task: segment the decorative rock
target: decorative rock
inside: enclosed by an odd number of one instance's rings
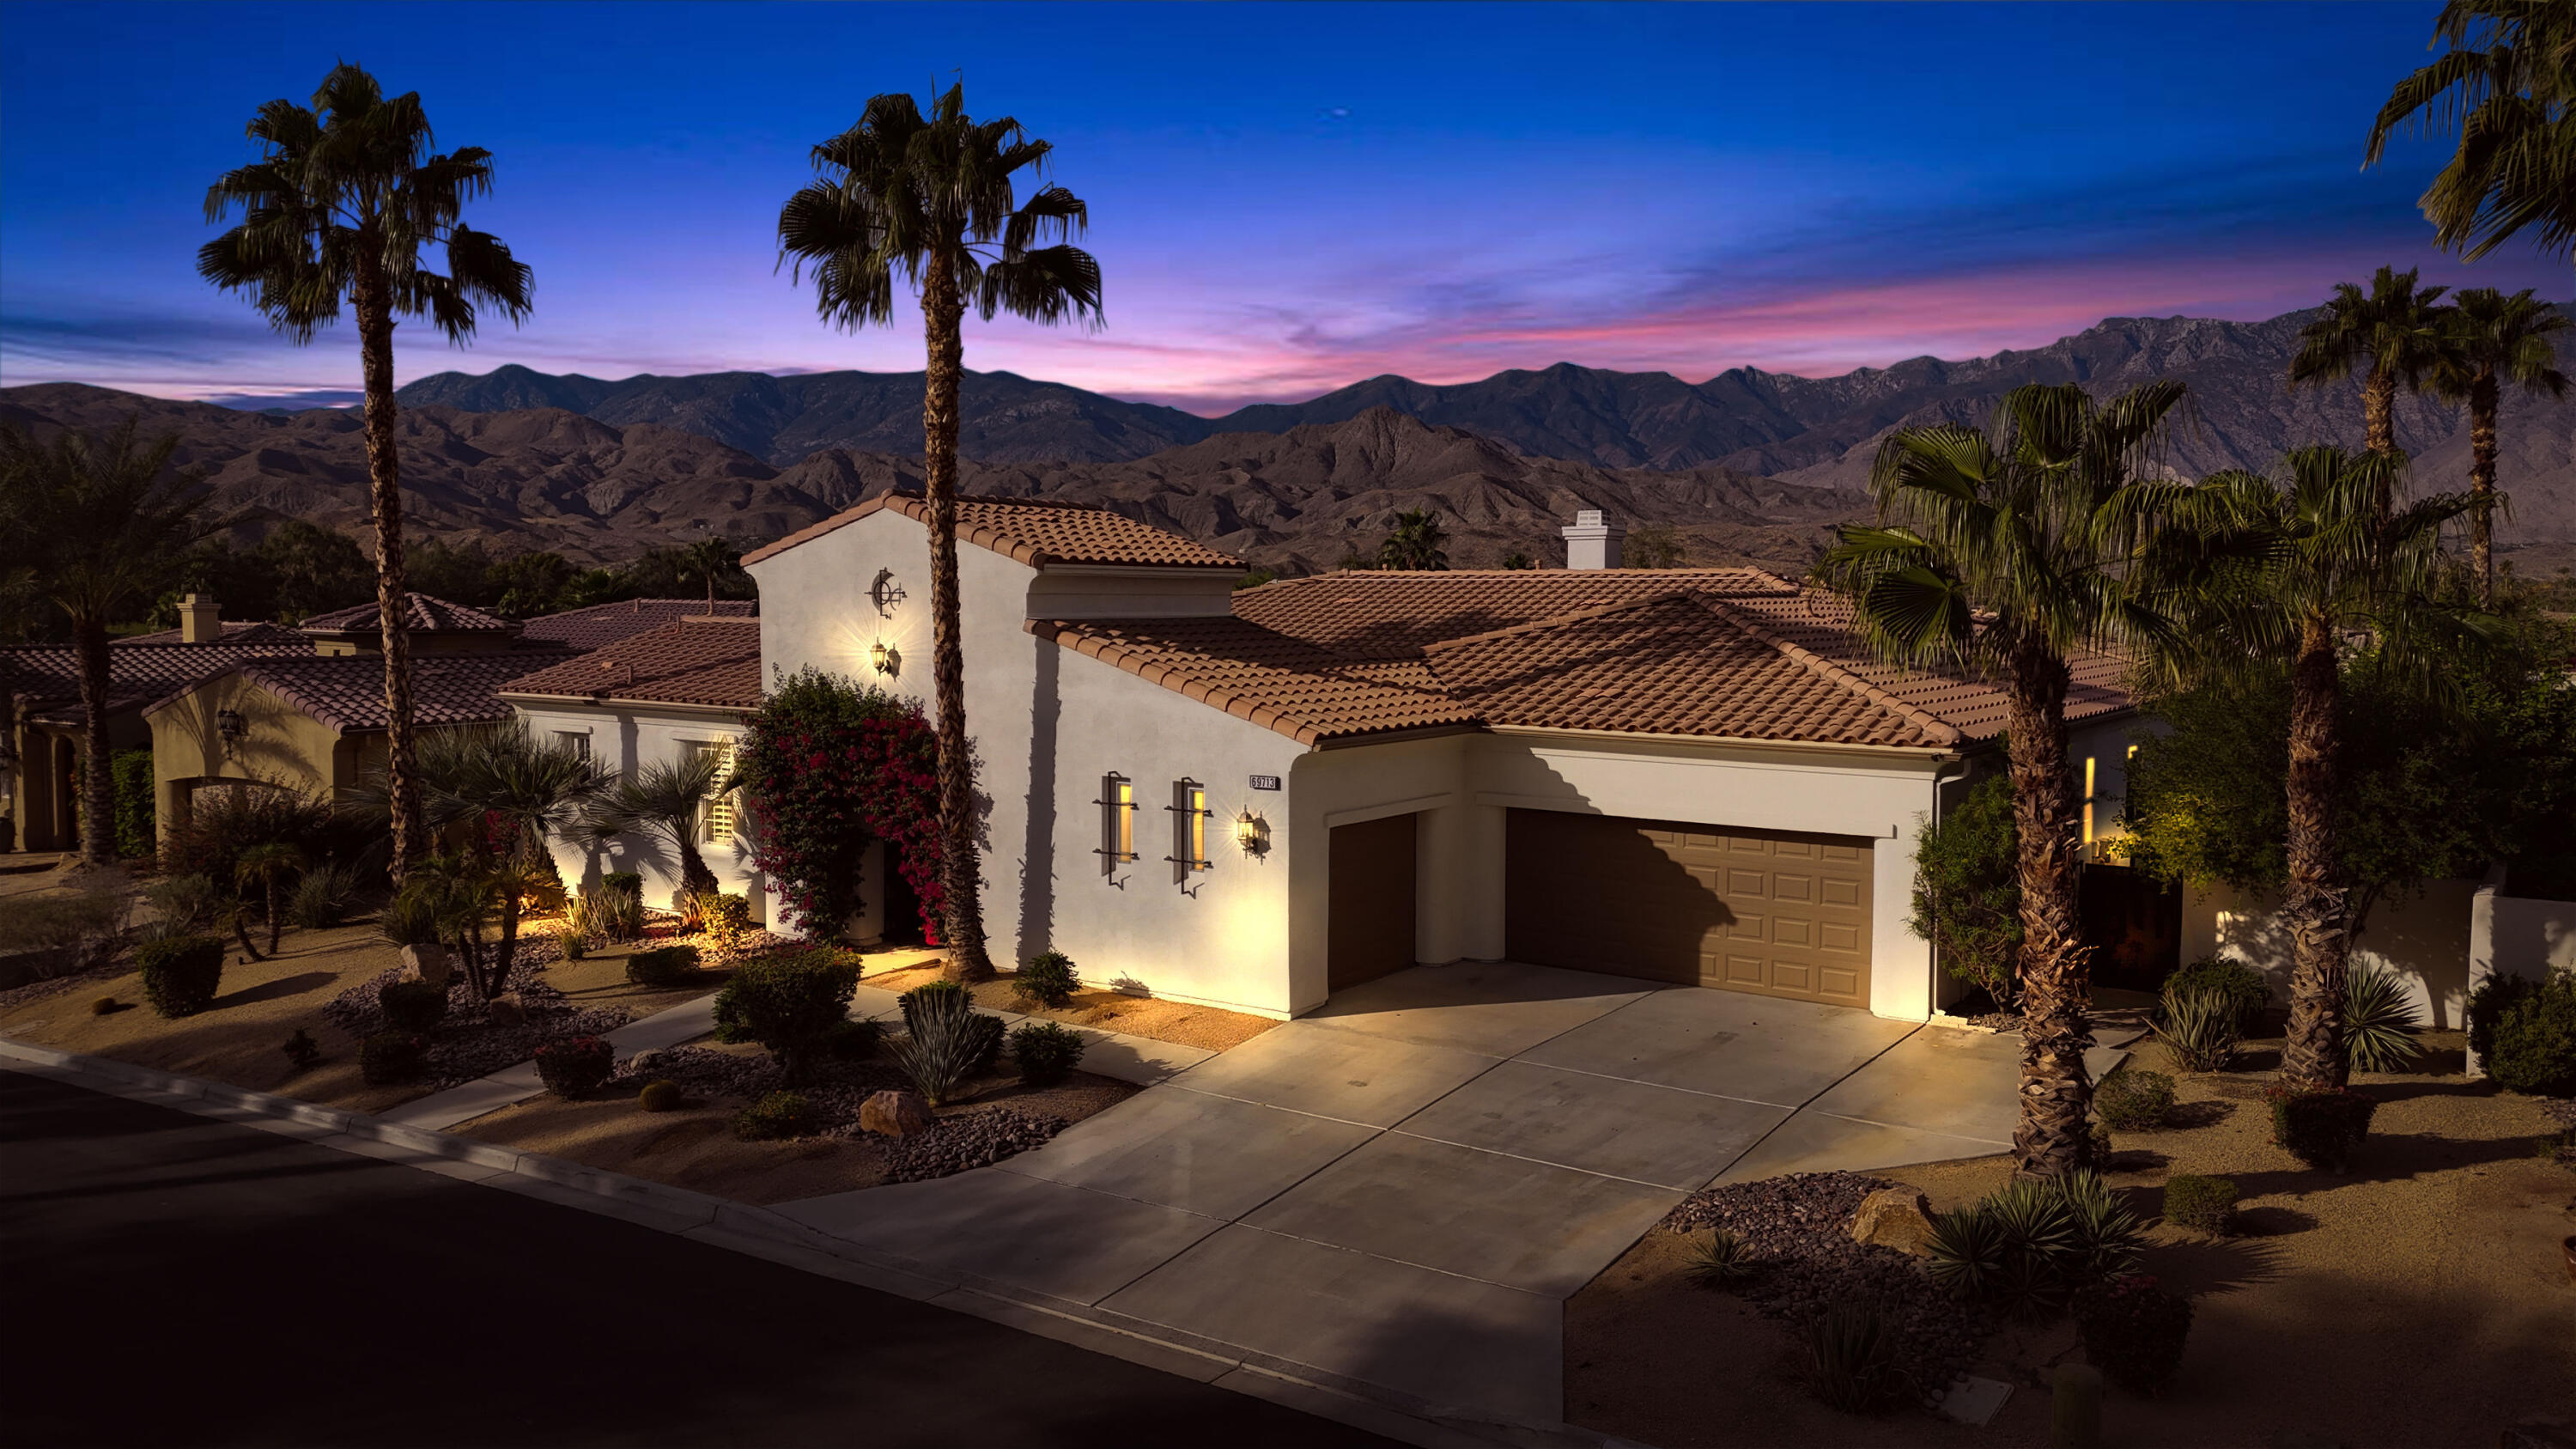
[[[486,1016],[496,1026],[519,1026],[527,1020],[526,1006],[517,991],[505,991],[485,1004]]]
[[[1892,1187],[1875,1190],[1862,1200],[1854,1216],[1851,1233],[1855,1242],[1891,1248],[1917,1256],[1927,1255],[1934,1230],[1927,1196],[1912,1188]]]
[[[453,972],[446,947],[436,943],[416,943],[403,947],[400,954],[403,965],[402,979],[423,981],[445,988],[449,983]]]
[[[646,1076],[656,1071],[665,1054],[659,1049],[648,1049],[637,1053],[626,1062],[621,1069],[624,1075]]]
[[[928,1102],[917,1093],[906,1090],[885,1090],[871,1096],[861,1105],[860,1124],[862,1130],[901,1139],[926,1131],[937,1124]]]

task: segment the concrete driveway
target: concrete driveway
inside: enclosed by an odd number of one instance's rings
[[[1002,1165],[945,1179],[806,1200],[779,1209],[812,1226],[1110,1320],[1141,1320],[1157,1337],[1213,1340],[1433,1415],[1554,1421],[1561,1416],[1561,1305],[1689,1193],[1714,1181],[1981,1156],[2008,1148],[2014,1118],[2018,1039],[1878,1019],[1860,1011],[1507,963],[1414,969],[1335,996],[1326,1008],[1198,1065]]]

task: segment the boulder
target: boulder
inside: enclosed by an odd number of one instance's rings
[[[526,1011],[523,1001],[515,991],[505,991],[486,1003],[486,1016],[492,1024],[502,1026],[517,1026],[526,1022]]]
[[[916,1092],[896,1089],[877,1092],[865,1100],[861,1107],[859,1124],[863,1130],[897,1138],[908,1137],[930,1129],[936,1122],[929,1104]]]
[[[1910,1187],[1892,1187],[1871,1192],[1857,1208],[1851,1231],[1854,1240],[1862,1244],[1881,1246],[1919,1256],[1928,1253],[1934,1227],[1927,1196]]]
[[[623,1074],[630,1076],[646,1076],[657,1069],[665,1054],[661,1050],[649,1049],[637,1053],[624,1064]]]
[[[402,979],[423,981],[444,988],[451,982],[452,968],[446,948],[438,943],[415,943],[401,948]]]

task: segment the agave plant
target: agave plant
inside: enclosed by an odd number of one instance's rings
[[[1740,1236],[1719,1228],[1693,1245],[1684,1274],[1695,1284],[1705,1287],[1728,1287],[1750,1277],[1756,1268],[1755,1257]]]
[[[2139,1261],[2144,1245],[2142,1222],[2125,1200],[2092,1171],[2082,1171],[2058,1180],[2056,1186],[2066,1206],[2070,1229],[2070,1246],[2061,1263],[2071,1276],[2087,1279],[2110,1278],[2133,1270]]]
[[[2363,1072],[2397,1072],[2407,1070],[2423,1053],[2415,1034],[2423,1028],[2424,1020],[2407,994],[2403,982],[2375,962],[2358,958],[2348,967],[2343,1042],[2348,1070]]]
[[[1816,1393],[1828,1406],[1846,1413],[1869,1413],[1885,1406],[1894,1396],[1900,1384],[1895,1364],[1896,1333],[1883,1311],[1873,1305],[1845,1303],[1828,1308],[1810,1325],[1807,1335]]]
[[[1981,1203],[1940,1214],[1935,1220],[1925,1266],[1932,1281],[1963,1300],[1983,1297],[1992,1290],[2009,1253],[2003,1228]]]
[[[2020,1177],[1984,1200],[1984,1210],[1994,1218],[2005,1243],[2007,1254],[2034,1257],[2053,1264],[2068,1258],[2077,1248],[2075,1220],[2066,1197],[2051,1180]]]
[[[2164,1020],[2154,1023],[2155,1033],[2185,1070],[2204,1073],[2225,1071],[2232,1062],[2242,1036],[2238,1006],[2224,994],[2211,988],[2173,993],[2164,1002]]]

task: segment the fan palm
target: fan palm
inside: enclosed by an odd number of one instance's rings
[[[2446,54],[2398,83],[2374,122],[2365,151],[2365,166],[2378,164],[2387,138],[2411,119],[2426,133],[2459,132],[2459,148],[2418,202],[2441,246],[2477,260],[2527,225],[2534,227],[2542,253],[2565,256],[2576,246],[2576,8],[2561,0],[2451,0],[2435,19],[2435,39],[2450,46]]]
[[[2436,305],[2445,287],[2418,287],[2418,270],[2397,273],[2385,265],[2376,271],[2369,292],[2352,283],[2338,283],[2322,317],[2303,328],[2288,373],[2292,384],[2320,384],[2347,377],[2358,368],[2364,372],[2365,445],[2373,454],[2395,455],[2394,400],[2400,384],[2413,391],[2450,356],[2446,309]]]
[[[2085,1061],[2091,948],[2083,942],[2079,904],[2080,814],[2065,717],[2071,654],[2157,634],[2162,622],[2127,587],[2124,573],[2142,524],[2179,485],[2140,480],[2135,474],[2159,443],[2185,388],[2167,380],[2098,404],[2077,386],[2024,385],[2002,400],[1995,435],[1951,423],[1898,431],[1882,444],[1871,476],[1881,521],[1875,526],[1845,525],[1814,575],[1851,602],[1857,633],[1885,659],[1912,667],[1961,670],[1994,680],[2009,699],[2008,753],[2018,834],[2024,1034],[2015,1153],[2021,1171],[2055,1177],[2087,1165],[2091,1084]]]
[[[494,308],[515,322],[528,315],[532,273],[496,237],[461,224],[463,202],[491,188],[491,153],[472,147],[431,155],[432,132],[416,92],[388,99],[367,71],[343,62],[326,76],[309,109],[282,98],[263,104],[246,127],[261,159],[220,176],[208,191],[204,211],[211,222],[239,213],[242,220],[199,250],[198,271],[211,284],[245,293],[278,330],[302,344],[351,305],[359,335],[386,684],[393,875],[397,884],[427,845],[413,773],[413,722],[408,645],[401,614],[405,588],[392,349],[396,317],[423,318],[458,346],[472,338],[480,305]],[[448,271],[427,270],[421,253],[443,244]]]
[[[1377,568],[1395,570],[1436,571],[1449,569],[1449,561],[1441,545],[1446,542],[1445,532],[1438,518],[1429,509],[1412,509],[1397,514],[1393,530],[1381,545],[1376,558]]]
[[[713,536],[688,546],[683,555],[687,569],[701,575],[705,583],[708,613],[714,614],[715,590],[718,576],[740,569],[741,550],[735,543],[720,536]]]
[[[1046,186],[1016,205],[1013,176],[1043,174],[1052,148],[1009,118],[977,123],[965,114],[960,84],[935,97],[927,118],[908,94],[881,94],[869,100],[857,124],[812,151],[818,178],[786,200],[778,220],[780,259],[798,281],[811,269],[819,314],[835,325],[850,329],[891,320],[898,280],[918,290],[927,346],[924,416],[944,896],[950,976],[979,980],[993,974],[981,921],[975,816],[959,636],[956,494],[963,316],[970,307],[988,322],[1002,312],[1044,323],[1100,318],[1101,281],[1095,258],[1068,243],[1087,226],[1087,206],[1062,186]]]
[[[658,836],[672,846],[681,868],[681,903],[718,890],[718,883],[697,846],[706,807],[732,786],[724,757],[707,750],[673,762],[657,762],[643,767],[633,776],[606,785],[588,802],[584,826],[593,839],[605,842],[627,833],[643,832]]]
[[[2184,686],[2244,679],[2257,672],[2287,670],[2292,694],[2286,778],[2288,880],[2282,906],[2292,934],[2291,1016],[2282,1065],[2282,1079],[2295,1087],[2342,1086],[2347,1074],[2342,1039],[2352,927],[2352,885],[2340,852],[2337,813],[2347,639],[2366,633],[2373,641],[2371,664],[2437,687],[2434,662],[2482,643],[2490,622],[2433,598],[2442,529],[2474,508],[2470,494],[2429,497],[2392,509],[2403,458],[2318,445],[2291,453],[2286,483],[2238,470],[2213,475],[2167,506],[2168,524],[2147,550],[2145,575],[2187,626],[2161,640],[2152,658],[2167,683]]]
[[[283,923],[282,890],[286,882],[301,871],[306,863],[304,853],[292,844],[275,842],[250,846],[239,854],[235,863],[236,884],[246,890],[257,886],[262,892],[268,927],[268,953],[274,955],[278,952]]]
[[[418,816],[426,830],[440,833],[462,824],[472,830],[475,854],[550,863],[549,836],[571,838],[583,826],[585,809],[610,783],[609,772],[570,746],[537,740],[523,722],[498,727],[436,730],[424,737],[417,748],[413,775],[419,795]],[[350,805],[371,815],[390,815],[392,782],[382,766],[368,770],[350,792]],[[490,829],[497,822],[506,834],[506,847],[493,844]]]
[[[62,609],[72,626],[83,720],[79,853],[84,866],[112,866],[116,857],[108,723],[110,672],[108,626],[159,595],[186,548],[212,529],[201,513],[208,498],[199,473],[171,471],[177,435],[144,444],[133,420],[99,441],[69,431],[43,445],[14,428],[0,427],[0,557],[32,571],[27,586]]]
[[[2497,500],[2498,418],[2503,387],[2507,384],[2555,398],[2565,396],[2569,378],[2556,367],[2557,355],[2550,336],[2571,329],[2570,318],[2526,289],[2511,295],[2489,288],[2458,292],[2449,319],[2452,336],[2449,356],[2433,377],[2442,392],[2466,399],[2470,412],[2472,560],[2481,606],[2493,604],[2492,513]]]

